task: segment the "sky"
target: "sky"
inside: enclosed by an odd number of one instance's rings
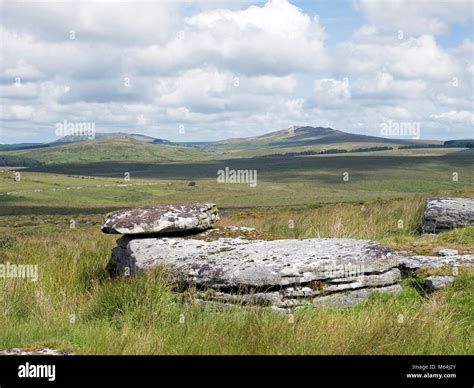
[[[138,133],[174,141],[206,141],[258,135],[295,126],[323,126],[353,133],[393,137],[410,137],[412,133],[400,133],[395,129],[418,127],[421,139],[444,139],[474,138],[473,88],[474,84],[474,0],[298,0],[240,1],[236,0],[128,1],[31,1],[0,0],[0,143],[44,142],[58,140],[58,123],[92,124],[97,132],[119,132]]]

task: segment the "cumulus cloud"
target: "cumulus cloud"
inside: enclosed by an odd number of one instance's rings
[[[378,135],[382,120],[418,120],[424,123],[424,137],[442,137],[444,128],[453,129],[449,136],[459,133],[466,137],[473,104],[474,46],[471,37],[465,36],[458,45],[444,47],[436,36],[447,31],[453,24],[466,22],[470,15],[467,1],[356,1],[356,10],[364,19],[348,39],[327,43],[334,30],[309,9],[302,9],[286,0],[272,0],[254,5],[247,1],[206,1],[194,0],[172,1],[61,1],[34,2],[2,1],[0,83],[1,142],[52,140],[55,122],[64,121],[94,121],[98,131],[120,131],[140,132],[173,140],[202,140],[249,136],[296,125],[332,126],[342,130]]]
[[[472,112],[466,111],[461,111],[451,110],[453,111],[444,112],[438,115],[436,114],[431,115],[431,117],[435,119],[439,119],[446,122],[465,123],[465,124],[474,125],[474,115]]]
[[[280,77],[268,75],[262,76],[238,76],[228,71],[220,71],[214,68],[188,70],[177,77],[167,77],[159,81],[155,87],[156,95],[155,103],[160,106],[179,107],[183,105],[192,110],[198,112],[234,111],[238,110],[242,111],[262,109],[271,104],[277,98],[281,98],[292,93],[296,85],[296,81],[293,76],[284,76]]]
[[[72,34],[77,42],[95,44],[99,43],[104,44],[131,46],[164,43],[170,39],[174,32],[180,25],[184,10],[185,4],[173,1],[141,1],[138,5],[128,1],[98,1],[76,0],[48,1],[4,1],[2,3],[2,25],[21,34],[33,36],[41,41],[61,43],[70,39]]]
[[[395,32],[402,31],[406,34],[435,34],[446,33],[449,29],[449,23],[465,21],[472,17],[473,5],[471,0],[461,0],[451,1],[439,0],[423,1],[401,0],[380,1],[370,0],[355,0],[355,7],[365,16],[370,23],[384,31],[391,32]]]
[[[388,100],[387,103],[391,103],[391,99],[412,99],[423,98],[426,88],[426,83],[422,80],[396,80],[392,74],[382,72],[378,72],[372,76],[362,77],[358,78],[355,82],[354,89],[354,95],[359,98],[369,98],[381,100]]]
[[[267,74],[284,75],[297,71],[309,71],[324,67],[327,59],[324,48],[325,33],[317,17],[311,17],[285,0],[274,0],[267,3],[262,7],[251,6],[241,11],[227,10],[210,10],[185,18],[183,28],[174,38],[165,45],[152,45],[145,50],[137,49],[130,52],[130,62],[144,73],[150,73],[150,71],[171,73],[179,70],[192,68],[210,62],[219,67],[246,74]]]
[[[390,39],[390,45],[385,42],[379,42],[379,35],[375,34],[375,40],[367,39],[361,43],[354,41],[343,42],[336,47],[334,58],[334,65],[339,71],[358,75],[381,71],[387,72],[404,79],[427,79],[437,81],[448,80],[452,78],[457,70],[456,65],[450,55],[438,45],[432,36],[424,35],[418,38],[398,39]]]
[[[351,94],[348,81],[342,81],[334,79],[320,79],[315,81],[315,86],[316,102],[319,107],[326,107],[331,108],[339,107],[346,104],[351,98]]]

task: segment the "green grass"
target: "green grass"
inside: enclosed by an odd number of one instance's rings
[[[113,242],[112,236],[102,235],[94,228],[82,228],[74,230],[49,227],[49,229],[17,237],[1,249],[4,261],[38,264],[40,277],[36,283],[23,279],[8,279],[0,281],[2,291],[0,299],[2,328],[0,339],[0,348],[50,346],[85,354],[473,354],[472,327],[474,320],[472,305],[473,274],[463,270],[453,285],[430,298],[420,295],[417,289],[406,283],[403,292],[397,296],[375,295],[365,304],[351,309],[313,308],[295,311],[293,317],[266,309],[228,310],[218,311],[203,305],[179,301],[170,289],[166,276],[158,269],[133,280],[110,278],[105,269]]]
[[[84,354],[474,354],[474,272],[462,268],[454,283],[430,296],[421,289],[419,281],[404,280],[402,293],[395,295],[373,295],[367,303],[347,309],[320,307],[295,311],[293,317],[267,309],[240,309],[236,307],[220,311],[205,305],[182,300],[172,292],[165,273],[157,269],[135,279],[111,278],[105,269],[117,236],[101,234],[99,227],[107,211],[123,207],[191,200],[216,201],[223,217],[219,224],[252,226],[279,238],[349,237],[377,240],[392,248],[416,254],[433,254],[440,248],[455,248],[464,253],[474,253],[474,227],[462,228],[435,236],[420,236],[420,223],[425,199],[432,195],[473,196],[472,150],[434,156],[426,150],[406,150],[410,155],[325,156],[172,163],[84,163],[45,167],[42,171],[22,170],[22,179],[18,183],[6,172],[0,174],[0,192],[11,192],[0,197],[0,262],[38,264],[39,280],[35,283],[25,279],[0,279],[0,349],[15,347],[34,348],[48,346]],[[257,168],[259,176],[257,188],[236,184],[217,184],[216,169],[227,165],[232,168]],[[350,182],[342,182],[342,171],[350,171]],[[123,181],[124,172],[131,172],[131,182]],[[459,173],[459,182],[451,180],[454,171]],[[76,228],[70,229],[70,220],[75,220]]]
[[[421,236],[422,215],[425,202],[425,196],[417,196],[409,200],[401,199],[382,201],[380,200],[358,204],[328,204],[310,208],[302,207],[279,209],[258,210],[254,209],[234,212],[220,222],[225,225],[236,225],[253,227],[281,238],[322,238],[341,237],[376,240],[394,249],[420,255],[435,255],[439,249],[448,247],[457,249],[462,253],[474,253],[474,227],[460,228],[434,236],[428,235]]]
[[[402,156],[367,155],[363,156],[289,157],[242,159],[218,161],[170,163],[124,163],[112,162],[57,165],[34,169],[22,170],[22,182],[15,182],[12,175],[0,174],[0,192],[15,192],[10,195],[0,197],[0,214],[56,214],[74,208],[90,213],[95,207],[99,213],[112,207],[121,207],[190,200],[215,202],[222,208],[298,206],[315,206],[326,203],[353,203],[380,200],[403,199],[409,202],[421,196],[434,195],[461,195],[474,192],[474,176],[472,172],[474,150],[461,151],[441,156],[425,155]],[[216,181],[217,171],[226,167],[233,169],[244,169],[257,170],[258,183],[256,188],[246,184],[221,184]],[[343,175],[347,171],[350,180],[344,182]],[[130,181],[124,181],[125,173],[130,173]],[[453,173],[457,173],[459,181],[453,181]],[[196,186],[188,186],[189,181],[196,181]]]
[[[110,278],[106,267],[116,236],[101,234],[97,225],[78,224],[77,229],[69,229],[68,218],[50,217],[49,222],[38,224],[26,222],[27,216],[14,228],[7,226],[1,227],[0,252],[2,262],[38,264],[40,278],[36,283],[23,279],[0,279],[0,320],[2,324],[0,335],[0,348],[21,347],[33,348],[50,346],[83,354],[473,354],[473,290],[474,272],[462,269],[453,285],[431,297],[421,294],[416,282],[405,281],[400,295],[375,295],[365,304],[350,309],[312,308],[295,311],[293,317],[269,310],[233,308],[219,311],[205,305],[182,301],[172,292],[165,273],[157,269],[136,279]],[[220,225],[233,224],[255,225],[280,237],[340,237],[340,231],[331,227],[331,221],[323,222],[322,216],[333,214],[333,219],[346,215],[347,236],[365,238],[380,237],[388,243],[400,244],[400,240],[406,239],[404,247],[420,239],[416,230],[420,209],[419,204],[407,204],[401,201],[366,204],[362,213],[359,206],[335,204],[311,209],[288,210],[281,217],[263,212],[252,214],[239,212],[226,215]],[[466,228],[437,236],[430,246],[464,247],[466,251],[472,250],[474,228]],[[406,230],[395,230],[388,217],[383,217],[382,209],[406,220]],[[297,215],[295,229],[290,229],[281,224],[287,213]],[[7,222],[18,217],[2,217]]]

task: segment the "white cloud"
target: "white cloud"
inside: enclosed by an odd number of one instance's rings
[[[338,80],[334,79],[320,79],[315,81],[315,97],[318,107],[322,107],[333,108],[341,106],[346,104],[351,98],[351,94],[348,82]]]
[[[75,40],[79,43],[103,43],[115,45],[118,41],[123,46],[147,45],[167,42],[179,27],[186,4],[175,1],[142,1],[138,4],[128,1],[92,1],[88,0],[36,1],[13,1],[2,1],[2,25],[7,28],[36,37],[39,41],[44,41],[61,43],[70,39],[70,32],[74,30]]]
[[[34,98],[38,97],[39,93],[39,85],[32,83],[16,83],[12,84],[0,85],[0,95],[3,98],[14,99],[12,100],[19,99],[25,99],[25,100]]]
[[[324,67],[327,61],[324,48],[325,34],[317,17],[312,18],[285,0],[271,0],[262,7],[251,6],[241,11],[225,10],[209,10],[184,19],[183,31],[165,45],[152,45],[145,50],[137,49],[130,52],[130,62],[144,73],[155,72],[170,73],[199,66],[203,63],[211,63],[216,66],[244,74],[266,74],[283,75],[298,71],[309,71]]]
[[[280,77],[274,76],[238,76],[228,71],[220,71],[214,68],[206,68],[204,69],[195,69],[184,72],[178,76],[164,78],[155,85],[156,96],[155,103],[161,106],[177,107],[184,106],[194,111],[201,112],[207,112],[262,109],[272,104],[272,100],[281,100],[284,96],[292,93],[297,83],[293,76],[284,76]]]
[[[437,81],[451,79],[457,71],[456,65],[448,53],[437,45],[432,36],[425,35],[418,38],[412,38],[400,40],[392,40],[392,44],[381,43],[377,41],[360,43],[348,42],[343,42],[336,47],[333,64],[336,68],[349,74],[365,74],[379,71],[388,72],[398,77],[406,79],[425,79]]]
[[[466,133],[469,113],[473,107],[474,44],[468,36],[456,47],[444,48],[434,35],[448,29],[453,22],[467,20],[466,2],[429,2],[415,2],[393,1],[375,2],[359,1],[356,5],[368,23],[357,27],[350,38],[327,47],[331,26],[324,26],[318,17],[284,0],[275,0],[248,6],[249,1],[184,1],[145,1],[138,4],[128,1],[2,2],[0,81],[0,95],[3,141],[37,141],[27,137],[37,135],[42,140],[50,140],[57,121],[94,121],[98,131],[135,131],[173,140],[201,140],[252,135],[296,125],[332,126],[344,130],[379,135],[379,122],[390,120],[422,120],[425,138],[451,130]],[[178,125],[186,125],[186,135],[178,133]],[[70,30],[75,32],[75,39],[70,39]],[[401,28],[404,35],[399,39],[398,32]]]
[[[437,101],[440,105],[450,107],[454,107],[468,110],[474,107],[474,96],[462,96],[458,97],[454,96],[449,96],[445,94],[441,93],[436,96]]]
[[[471,0],[457,0],[453,1],[439,0],[420,0],[416,1],[410,0],[391,0],[387,1],[367,0],[355,0],[355,7],[366,17],[369,22],[385,32],[397,32],[401,30],[407,35],[438,34],[447,32],[449,28],[449,23],[456,22],[465,21],[472,17],[473,9],[473,4]]]
[[[426,87],[425,81],[419,80],[396,80],[390,73],[382,72],[376,72],[372,75],[359,77],[355,79],[353,88],[352,88],[354,97],[384,99],[401,98],[410,99],[423,97]]]
[[[32,119],[34,111],[33,108],[25,105],[11,105],[2,109],[1,116],[2,114],[2,119],[13,120],[28,120]]]
[[[438,115],[436,114],[431,115],[431,118],[440,120],[444,122],[463,123],[470,125],[474,125],[474,113],[467,111],[459,111],[454,110],[445,112]]]

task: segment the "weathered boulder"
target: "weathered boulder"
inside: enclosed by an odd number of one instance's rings
[[[446,249],[439,252],[440,256],[401,256],[374,241],[343,238],[286,239],[282,240],[253,228],[239,227],[211,228],[212,224],[219,219],[216,205],[208,203],[182,203],[120,210],[111,214],[101,229],[106,233],[123,234],[112,253],[111,268],[126,276],[134,276],[141,272],[158,266],[164,267],[177,288],[195,299],[217,304],[261,305],[281,309],[312,305],[328,304],[339,306],[350,306],[366,299],[375,291],[389,293],[400,292],[401,271],[416,275],[417,269],[450,266],[474,265],[474,255],[458,255],[456,250]],[[433,230],[447,229],[472,222],[472,199],[436,198],[429,201],[425,215],[425,220],[427,231],[433,224]]]
[[[434,291],[445,287],[449,284],[454,281],[454,277],[452,276],[431,276],[427,278],[426,279],[426,285],[429,290]]]
[[[394,284],[386,286],[375,288],[363,288],[355,290],[350,292],[344,293],[336,293],[318,298],[319,299],[314,299],[313,304],[316,305],[331,305],[339,307],[349,307],[364,301],[374,292],[378,292],[386,294],[395,294],[403,290],[399,284]]]
[[[390,287],[398,284],[400,280],[398,261],[389,249],[373,241],[348,239],[264,240],[248,240],[240,238],[219,238],[212,241],[181,237],[169,238],[121,238],[113,251],[112,261],[117,271],[133,276],[141,271],[160,266],[165,267],[177,283],[183,284],[197,288],[197,298],[222,302],[267,305],[277,308],[284,308],[310,304],[317,304],[325,300],[331,304],[348,305],[350,301],[355,303],[370,296],[368,289],[384,292],[394,292],[400,287]],[[341,298],[328,297],[335,293],[339,293]]]
[[[465,266],[470,267],[474,266],[474,255],[470,254],[465,255],[437,256],[405,256],[399,257],[400,263],[399,268],[404,272],[411,273],[420,269],[429,269],[445,267],[454,267]]]
[[[211,290],[194,293],[193,299],[208,302],[224,304],[252,305],[270,307],[278,310],[283,309],[290,309],[308,306],[320,306],[322,305],[340,307],[351,307],[368,299],[373,292],[387,293],[391,294],[400,292],[402,287],[398,284],[385,286],[368,288],[359,288],[343,292],[325,293],[319,293],[309,292],[307,287],[297,288],[299,287],[284,288],[279,291],[260,292],[248,293],[233,293]]]
[[[246,286],[254,287],[281,286],[306,283],[316,280],[346,278],[344,271],[351,271],[351,274],[380,274],[398,266],[398,261],[393,258],[389,249],[373,241],[348,239],[311,239],[301,240],[289,239],[268,241],[264,240],[248,240],[237,238],[221,238],[211,241],[174,237],[176,238],[147,238],[133,239],[116,247],[113,257],[118,266],[130,268],[132,275],[138,271],[162,264],[167,266],[172,271],[192,280],[194,284],[217,288],[224,288]]]
[[[164,233],[200,231],[210,228],[212,224],[219,219],[218,212],[216,205],[211,203],[181,203],[173,205],[161,205],[128,209],[123,209],[112,213],[104,224],[101,229],[105,233],[134,235],[137,234],[155,234]]]
[[[437,233],[459,227],[474,225],[474,198],[436,197],[438,198],[429,198],[427,201],[423,221],[423,233]]]
[[[454,249],[444,248],[446,249],[441,249],[437,252],[439,256],[449,256],[458,255],[458,250]]]

